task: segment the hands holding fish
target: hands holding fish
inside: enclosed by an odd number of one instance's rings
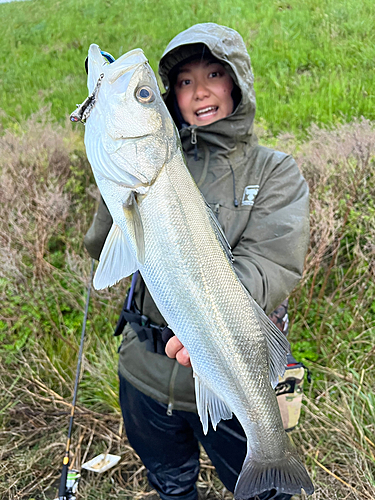
[[[189,354],[187,350],[175,335],[167,342],[165,349],[167,356],[171,358],[175,358],[180,364],[186,367],[191,367],[190,358]]]

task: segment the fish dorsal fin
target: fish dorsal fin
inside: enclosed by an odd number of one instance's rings
[[[204,434],[207,434],[208,430],[208,413],[210,414],[210,418],[214,429],[216,430],[217,425],[222,419],[226,420],[232,418],[232,412],[227,405],[202,383],[198,375],[194,372],[196,401],[198,413],[203,427]]]
[[[99,264],[94,279],[93,284],[95,289],[103,289],[112,286],[123,278],[129,276],[138,269],[138,262],[134,257],[123,233],[119,226],[114,223],[107,237],[99,259]]]
[[[269,376],[272,387],[275,388],[279,381],[279,377],[284,375],[287,364],[287,356],[290,352],[290,344],[286,337],[269,318],[263,310],[252,297],[245,287],[243,287],[247,294],[258,319],[260,327],[266,338],[269,355]]]
[[[110,84],[112,84],[125,73],[130,71],[134,66],[138,66],[139,64],[149,62],[144,54],[142,49],[137,48],[128,52],[120,57],[106,68],[106,75]]]
[[[218,240],[220,243],[224,251],[228,258],[231,263],[234,261],[234,258],[231,251],[231,247],[218,220],[211,208],[209,204],[205,201],[207,213],[208,213],[212,228],[213,228]]]

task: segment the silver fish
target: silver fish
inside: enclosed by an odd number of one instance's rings
[[[206,434],[210,419],[214,428],[221,419],[229,419],[234,412],[247,435],[248,451],[235,490],[235,499],[247,499],[268,490],[292,494],[301,493],[301,487],[310,495],[313,491],[313,485],[304,467],[297,456],[283,427],[274,388],[285,369],[289,345],[285,337],[268,319],[241,283],[234,270],[229,246],[221,229],[186,167],[178,133],[161,96],[155,76],[141,49],[135,49],[109,65],[96,44],[89,48],[88,69],[88,91],[92,94],[100,78],[100,89],[95,91],[95,102],[86,118],[85,143],[87,153],[97,184],[113,218],[113,224],[102,251],[94,282],[95,288],[100,289],[110,286],[139,269],[154,300],[169,326],[189,352],[195,379],[197,409]]]

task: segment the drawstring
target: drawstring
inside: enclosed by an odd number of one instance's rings
[[[168,403],[167,412],[166,412],[168,416],[172,416],[173,414],[174,398],[174,391],[177,374],[179,367],[179,363],[175,359],[175,364],[173,368],[170,380],[169,387],[169,399]]]
[[[232,166],[229,162],[229,166],[231,170],[233,183],[233,195],[234,197],[233,202],[235,207],[237,208],[239,206],[238,201],[236,197],[236,193],[235,178],[234,171]]]

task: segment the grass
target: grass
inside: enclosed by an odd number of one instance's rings
[[[1,5],[0,28],[3,36],[0,51],[0,103],[5,114],[0,118],[3,127],[18,127],[18,123],[29,117],[47,103],[51,104],[51,116],[62,123],[74,108],[75,104],[83,101],[87,94],[85,74],[83,64],[90,43],[97,43],[116,57],[135,47],[143,48],[154,70],[167,43],[177,33],[195,23],[211,21],[230,26],[241,32],[249,49],[254,69],[258,108],[257,117],[275,134],[286,131],[302,134],[311,123],[329,124],[347,121],[362,115],[369,119],[374,119],[374,107],[373,62],[375,58],[375,6],[372,0],[355,1],[313,0],[268,1],[264,2],[238,0],[234,2],[207,0],[203,2],[171,0],[160,3],[147,0],[122,1],[118,0],[73,0],[59,1],[36,0]]]
[[[0,376],[1,406],[0,415],[1,497],[9,500],[54,498],[64,449],[90,263],[82,247],[82,240],[95,204],[96,191],[83,153],[80,133],[73,129],[43,122],[44,111],[24,124],[22,134],[7,130],[0,142],[0,253],[4,262],[0,273],[0,300],[3,305],[0,320]],[[311,240],[304,279],[291,298],[291,340],[295,356],[309,366],[314,378],[311,386],[307,386],[303,415],[300,426],[292,435],[305,460],[316,486],[315,500],[331,499],[368,500],[375,496],[374,394],[374,308],[375,298],[373,245],[375,229],[372,216],[375,209],[375,128],[373,122],[361,120],[330,130],[312,128],[306,141],[297,140],[291,135],[270,139],[268,130],[263,132],[266,141],[294,154],[311,188]],[[101,477],[84,473],[80,491],[81,497],[89,499],[120,498],[154,498],[146,483],[144,468],[124,437],[117,397],[116,354],[118,342],[111,335],[128,284],[123,283],[107,292],[92,292],[77,415],[71,449],[77,468],[84,460],[106,451],[123,456],[120,465]],[[200,483],[205,498],[230,499],[231,495],[223,490],[207,458],[203,456]]]
[[[98,195],[83,148],[82,129],[65,121],[77,101],[81,103],[87,94],[83,63],[89,44],[94,41],[117,57],[135,46],[143,47],[154,69],[170,37],[196,22],[213,21],[234,27],[243,35],[250,52],[255,74],[260,142],[293,154],[311,188],[311,238],[304,278],[291,297],[291,339],[295,356],[309,366],[313,376],[312,385],[306,385],[302,420],[292,436],[305,459],[317,489],[312,500],[369,500],[375,498],[374,388],[375,238],[375,147],[373,66],[375,5],[369,1],[327,1],[207,2],[177,2],[68,0],[63,2],[41,0],[0,5],[0,25],[4,39],[0,48],[0,99],[2,132],[0,139],[0,457],[0,497],[6,500],[54,499],[64,451],[90,265],[82,240],[94,213]],[[145,478],[145,470],[124,437],[117,397],[117,340],[111,336],[128,285],[126,281],[106,292],[92,292],[72,448],[75,466],[104,451],[123,455],[119,466],[100,477],[84,472],[79,491],[82,499],[153,498]],[[206,498],[228,499],[232,496],[223,490],[208,459],[203,455],[199,485]]]

